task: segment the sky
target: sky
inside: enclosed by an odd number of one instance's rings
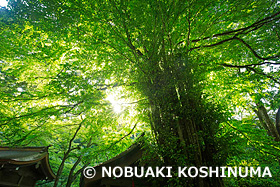
[[[7,1],[5,0],[0,0],[0,6],[4,7],[7,6]]]

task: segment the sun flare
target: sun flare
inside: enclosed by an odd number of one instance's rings
[[[6,0],[0,0],[0,7],[6,7],[8,3]]]
[[[117,98],[116,94],[112,93],[108,95],[106,99],[107,100],[112,104],[113,109],[115,113],[120,113],[122,111],[122,107],[120,103]]]

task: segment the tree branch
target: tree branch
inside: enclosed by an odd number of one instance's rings
[[[243,28],[234,30],[228,31],[221,33],[215,34],[211,36],[206,37],[199,39],[191,40],[191,42],[198,42],[204,40],[211,39],[209,38],[214,38],[227,35],[234,35],[245,34],[245,30],[246,32],[246,34],[261,27],[266,24],[274,20],[277,20],[277,16],[280,15],[280,11],[268,17],[261,20],[257,21],[251,25]]]
[[[241,134],[251,143],[254,148],[259,150],[261,152],[271,155],[276,156],[274,157],[279,158],[279,155],[274,154],[264,150],[257,146],[256,145],[257,143],[252,141],[247,135],[237,128],[233,126],[229,123],[227,122],[228,125],[232,128],[237,131]]]
[[[231,41],[235,39],[236,38],[232,37],[224,40],[222,40],[216,43],[207,45],[203,45],[191,48],[190,49],[189,51],[196,50],[194,49],[207,48],[217,46],[229,41]]]
[[[280,81],[276,79],[272,76],[265,74],[264,72],[260,72],[255,69],[252,67],[251,66],[255,65],[253,64],[249,65],[245,66],[247,65],[241,66],[237,65],[225,64],[219,64],[225,67],[240,68],[245,68],[254,72],[254,73],[262,75],[270,79],[279,84],[280,84]],[[279,65],[280,65],[280,64],[276,64]]]
[[[227,67],[241,68],[245,68],[257,66],[268,64],[273,65],[280,65],[280,63],[267,61],[263,61],[265,62],[253,64],[241,65],[234,65],[223,63],[219,65],[221,65]]]
[[[247,43],[242,39],[235,36],[234,39],[238,40],[239,41],[245,45],[253,54],[253,55],[259,59],[264,60],[268,60],[278,58],[280,57],[280,55],[273,56],[269,57],[263,57],[259,56],[255,50]]]
[[[80,129],[85,120],[84,118],[83,120],[79,125],[79,126],[76,130],[73,136],[69,142],[68,148],[66,152],[65,151],[64,156],[57,172],[56,178],[54,184],[54,186],[52,187],[56,187],[58,184],[59,179],[64,167],[64,164],[69,155],[72,150],[77,149],[75,148],[70,148],[72,147],[72,143]]]
[[[107,148],[99,151],[100,152],[102,152],[110,149],[115,145],[120,142],[125,138],[131,134],[134,130],[136,127],[138,123],[136,123],[129,133],[125,135],[117,141],[113,143]]]

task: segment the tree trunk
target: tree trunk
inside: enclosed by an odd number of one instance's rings
[[[152,128],[157,139],[158,144],[163,150],[161,153],[164,160],[164,165],[170,165],[175,167],[184,165],[189,166],[194,166],[198,167],[205,166],[218,166],[214,161],[214,156],[216,152],[214,136],[218,124],[214,122],[218,119],[212,119],[207,112],[208,109],[203,104],[199,87],[193,83],[194,79],[191,68],[177,62],[169,66],[161,67],[156,63],[152,63],[151,72],[149,72],[149,79],[141,84],[146,90],[145,94],[149,99],[151,107],[151,118]],[[187,180],[189,186],[207,187],[213,186],[214,187],[224,186],[222,180],[219,178],[202,178],[198,177],[191,179],[190,176]],[[179,162],[175,159],[172,159],[174,153],[179,154],[185,159],[183,163]]]
[[[71,187],[71,185],[76,178],[74,172],[76,168],[81,161],[82,159],[82,155],[80,155],[75,163],[71,169],[69,175],[68,174],[68,178],[67,182],[66,187]]]
[[[267,131],[268,135],[269,135],[275,138],[275,141],[280,141],[280,136],[277,131],[276,125],[274,125],[273,121],[272,121],[267,112],[266,108],[262,105],[258,104],[257,106],[257,110],[254,110],[258,117],[262,125]]]

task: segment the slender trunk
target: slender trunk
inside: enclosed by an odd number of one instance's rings
[[[57,187],[58,183],[64,167],[64,164],[67,158],[68,158],[68,154],[66,152],[66,155],[65,153],[62,161],[57,172],[55,181],[53,187]]]
[[[268,135],[269,135],[275,138],[276,141],[280,141],[280,136],[278,132],[277,131],[277,125],[274,125],[273,121],[271,119],[268,114],[267,110],[266,109],[263,105],[258,105],[257,108],[258,109],[253,111],[257,114],[257,115],[262,125],[267,131]]]
[[[81,161],[82,160],[82,156],[83,155],[79,156],[77,160],[71,169],[69,175],[68,174],[68,178],[67,182],[66,187],[71,187],[72,182],[76,179],[75,178],[74,172],[76,168]]]
[[[84,121],[84,119],[79,125],[70,141],[69,142],[68,148],[66,152],[65,151],[64,156],[57,172],[55,181],[53,187],[57,187],[58,183],[64,167],[64,164],[66,160],[71,152],[72,151],[75,149],[79,148],[78,147],[74,148],[72,148],[72,143],[79,131],[82,126],[82,125]]]

